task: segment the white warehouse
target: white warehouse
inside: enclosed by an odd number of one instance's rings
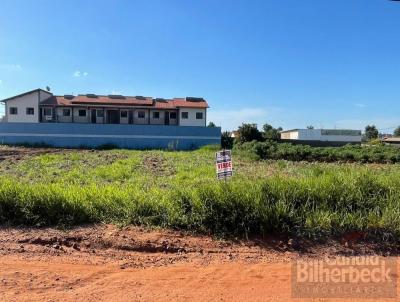
[[[289,140],[296,141],[324,142],[349,143],[361,143],[362,138],[362,134],[361,130],[335,129],[293,129],[291,130],[281,131],[281,139],[291,141]]]

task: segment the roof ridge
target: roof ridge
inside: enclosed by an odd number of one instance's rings
[[[0,102],[3,102],[20,97],[30,94],[34,92],[42,91],[50,94],[53,95],[50,91],[45,90],[41,88],[37,88],[32,90],[31,90],[27,92],[22,93],[11,97],[0,100]]]

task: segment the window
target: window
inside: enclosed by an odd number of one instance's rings
[[[177,116],[176,112],[170,112],[170,119],[176,119],[177,117]]]
[[[188,119],[188,112],[182,112],[181,117],[183,119]]]
[[[128,112],[129,111],[124,110],[120,111],[120,117],[123,118],[127,118],[128,116]]]
[[[71,110],[69,109],[63,109],[63,116],[65,117],[69,117],[71,114]]]
[[[86,110],[84,109],[80,109],[78,112],[79,117],[86,117]]]
[[[26,108],[26,115],[34,115],[34,108],[30,107]]]
[[[52,109],[50,108],[44,108],[43,111],[43,115],[46,116],[52,116]]]
[[[96,116],[99,118],[103,118],[104,116],[104,110],[96,110]]]
[[[142,119],[145,118],[145,111],[138,111],[138,118]]]
[[[196,112],[196,119],[203,119],[203,113],[201,112]]]
[[[160,112],[153,112],[153,119],[159,119],[160,117]]]
[[[17,115],[18,114],[18,110],[17,107],[10,107],[10,115]]]

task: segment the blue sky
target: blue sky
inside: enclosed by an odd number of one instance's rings
[[[383,0],[336,0],[332,1],[312,0],[257,0],[250,1],[200,0],[85,1],[3,0],[0,5],[0,99],[35,88],[50,86],[55,94],[86,93],[140,95],[160,97],[201,96],[208,99],[211,109],[207,117],[227,130],[235,128],[242,122],[268,123],[288,129],[312,125],[316,127],[363,128],[367,124],[375,124],[384,132],[391,132],[400,122],[400,3]]]

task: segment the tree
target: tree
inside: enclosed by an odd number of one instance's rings
[[[260,141],[262,140],[262,134],[258,129],[256,124],[247,124],[243,123],[238,129],[238,139],[241,143],[253,141],[253,140]]]
[[[367,125],[365,128],[365,136],[368,141],[370,140],[377,139],[379,135],[379,131],[377,129],[375,125]]]
[[[266,140],[279,140],[280,138],[280,131],[282,131],[282,127],[276,128],[268,124],[265,124],[263,127],[263,138]]]
[[[311,130],[315,128],[314,127],[313,125],[309,125],[308,127],[307,125],[307,129]]]
[[[212,128],[217,126],[212,122],[209,122],[208,127],[212,127]]]
[[[46,86],[46,89],[49,93],[51,90],[52,89],[48,86]]]
[[[227,131],[224,131],[221,136],[221,144],[222,148],[227,149],[232,149],[234,141],[234,139],[231,135],[231,132]]]
[[[396,137],[400,137],[400,126],[398,127],[394,130],[394,136]]]

